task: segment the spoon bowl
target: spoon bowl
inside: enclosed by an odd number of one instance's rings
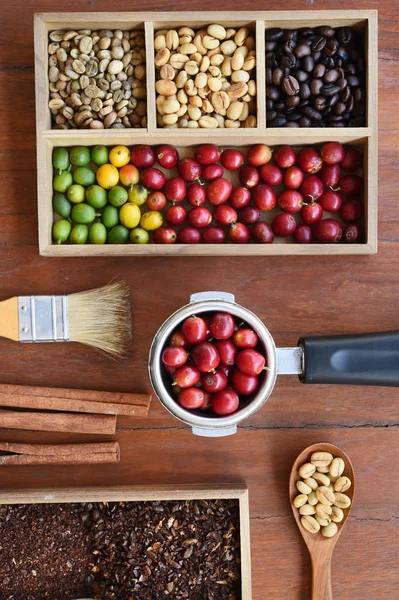
[[[312,564],[312,600],[332,600],[331,575],[331,562],[333,551],[348,517],[353,503],[355,492],[355,479],[353,466],[348,456],[339,448],[332,444],[326,443],[318,443],[310,446],[301,452],[295,461],[291,471],[289,483],[289,492],[290,502],[296,522],[309,551]],[[343,459],[345,463],[345,468],[342,475],[347,477],[351,480],[352,484],[350,488],[344,493],[351,499],[351,507],[343,509],[344,515],[343,520],[337,524],[338,530],[335,536],[328,538],[322,535],[321,532],[315,533],[308,532],[301,524],[301,516],[298,509],[293,504],[294,498],[299,494],[296,484],[300,478],[298,470],[301,465],[309,461],[312,453],[321,451],[330,452],[334,457],[338,457]]]

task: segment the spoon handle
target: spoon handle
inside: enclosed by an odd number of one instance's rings
[[[312,565],[312,600],[332,600],[331,573],[331,563],[332,553],[322,551],[313,553],[311,557]]]

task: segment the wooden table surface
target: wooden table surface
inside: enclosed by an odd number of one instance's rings
[[[361,332],[399,328],[399,273],[398,148],[399,71],[398,0],[376,2],[335,1],[335,10],[379,8],[379,255],[364,257],[233,258],[61,259],[43,258],[38,255],[33,50],[33,13],[51,11],[106,11],[112,5],[104,0],[65,2],[45,0],[14,0],[3,9],[0,66],[0,175],[0,282],[1,300],[13,295],[67,293],[101,285],[115,277],[126,278],[132,289],[134,340],[130,357],[119,364],[77,344],[20,345],[0,340],[0,382],[140,392],[150,391],[146,359],[154,333],[167,316],[188,301],[190,293],[216,288],[234,293],[238,301],[258,314],[272,332],[278,346],[294,345],[301,334]],[[213,440],[194,437],[186,426],[173,418],[154,400],[148,420],[121,420],[117,435],[123,455],[119,466],[91,467],[3,468],[0,474],[0,488],[123,484],[247,482],[250,494],[253,588],[254,600],[304,600],[310,597],[311,574],[307,552],[291,514],[287,492],[290,466],[303,447],[324,440],[339,445],[351,456],[357,476],[357,499],[333,558],[333,592],[341,600],[396,600],[399,595],[398,543],[399,535],[398,497],[399,493],[398,462],[399,439],[398,394],[397,389],[301,385],[295,376],[280,377],[271,398],[258,413],[243,423],[234,437]],[[17,441],[82,441],[88,437],[1,431],[1,439]],[[127,5],[120,0],[112,2],[113,10],[177,10],[191,7],[183,2],[162,3],[152,0]],[[328,0],[286,1],[284,9],[332,9]],[[279,9],[282,3],[256,0],[250,9]],[[199,0],[194,7],[212,10],[216,4],[210,0]],[[228,9],[241,10],[242,1],[230,0]]]

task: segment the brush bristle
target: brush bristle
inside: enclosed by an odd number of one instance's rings
[[[69,318],[70,340],[90,345],[112,355],[121,357],[125,356],[128,352],[132,334],[130,294],[129,286],[123,281],[111,283],[103,287],[73,294],[68,296],[68,312]]]

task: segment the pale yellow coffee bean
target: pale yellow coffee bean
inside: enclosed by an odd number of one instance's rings
[[[302,465],[301,466],[298,471],[299,475],[304,479],[308,479],[306,478],[312,477],[316,470],[316,466],[315,468],[311,463],[307,462]]]
[[[237,52],[235,52],[231,59],[231,66],[234,72],[242,69],[244,64],[244,58],[242,54],[237,54]]]
[[[218,66],[211,65],[208,70],[208,71],[212,77],[220,78],[221,80],[221,72]]]
[[[216,111],[220,113],[220,111],[228,109],[231,101],[226,92],[222,91],[218,91],[220,92],[215,92],[211,94],[210,99],[212,104]]]
[[[313,491],[315,491],[319,486],[318,482],[312,477],[309,477],[304,479],[305,484],[312,488]],[[246,106],[248,105],[243,105]]]
[[[231,85],[227,92],[230,98],[240,98],[244,96],[247,92],[248,91],[248,87],[246,83],[242,82],[238,82]]]
[[[344,513],[343,513],[342,509],[336,506],[332,506],[332,511],[331,518],[334,522],[338,523],[342,521],[344,517]]]
[[[317,472],[324,474],[329,474],[329,466],[325,466],[327,467],[317,467]]]
[[[189,61],[189,57],[186,55],[179,53],[175,53],[177,54],[171,54],[169,61],[169,62],[172,66],[174,68],[177,70],[181,70],[183,68],[185,63]]]
[[[307,504],[305,504],[299,508],[299,513],[302,515],[315,515],[316,511],[314,506]]]
[[[240,121],[234,121],[230,119],[226,119],[225,122],[225,127],[228,128],[240,128],[241,126],[241,125]]]
[[[239,70],[237,71],[233,71],[231,77],[231,81],[234,83],[241,82],[245,82],[246,84],[249,80],[250,76],[248,72],[243,70]]]
[[[249,80],[247,86],[248,84],[248,94],[253,97],[256,96],[256,82],[253,80]]]
[[[201,63],[203,58],[203,56],[198,52],[191,54],[189,58],[191,59],[190,60],[195,62],[199,67]]]
[[[187,127],[190,128],[199,128],[199,124],[198,121],[189,120],[187,124]]]
[[[166,64],[161,67],[160,71],[160,75],[161,79],[173,80],[175,76],[175,70],[170,64]],[[136,78],[137,76],[137,68],[136,70]]]
[[[307,515],[301,517],[301,523],[304,528],[309,532],[312,533],[316,533],[320,531],[320,525],[313,516],[309,515]]]
[[[222,81],[221,83],[220,79],[214,77],[210,77],[207,82],[209,88],[212,92],[216,92],[221,90],[222,86]]]
[[[319,503],[318,503],[315,508],[316,512],[320,517],[325,518],[329,517],[332,513],[332,506]]]
[[[226,31],[224,27],[218,24],[212,24],[207,27],[207,33],[211,36],[219,40],[224,40],[226,37]]]
[[[165,80],[160,80],[155,83],[155,86],[157,93],[167,96],[171,96],[176,94],[177,92],[177,88],[174,82],[173,81]]]
[[[248,102],[244,102],[246,101],[242,102],[242,110],[241,114],[239,118],[240,121],[245,121],[249,115],[249,106]]]
[[[296,486],[298,490],[300,493],[308,495],[309,494],[312,492],[312,489],[303,482],[304,481],[299,480],[296,484]]]
[[[161,105],[163,110],[164,114],[169,114],[176,113],[180,108],[180,104],[177,99],[168,99]]]
[[[53,66],[49,68],[49,81],[53,83],[57,82],[59,74],[59,70],[57,67]]]
[[[237,46],[233,40],[227,40],[221,44],[220,48],[222,52],[225,56],[230,56],[234,53],[237,48]]]
[[[202,99],[198,96],[191,96],[189,99],[189,104],[198,108],[202,107]]]
[[[225,77],[222,77],[222,91],[226,92],[226,94],[228,90],[231,86],[230,82],[227,81]]]
[[[301,495],[296,496],[293,501],[293,505],[297,508],[299,508],[307,503],[308,498],[307,495],[303,494],[299,494]]]
[[[175,81],[176,87],[180,89],[183,88],[186,83],[188,79],[188,75],[186,71],[180,71],[177,75]]]
[[[223,62],[221,66],[221,71],[223,75],[227,77],[231,76],[232,72],[231,59],[232,61],[231,57],[226,57]]]
[[[333,459],[332,453],[319,451],[320,452],[316,452],[311,455],[310,461],[314,466],[319,467],[326,467],[330,465]]]
[[[155,38],[154,42],[154,46],[155,50],[159,50],[165,48],[166,46],[166,40],[165,35],[157,35]]]
[[[199,120],[201,117],[202,113],[200,109],[200,108],[194,106],[190,104],[188,104],[187,109],[188,115],[191,120],[199,121]]]
[[[184,64],[184,70],[190,75],[195,75],[197,74],[199,70],[199,66],[198,65],[195,61],[190,60]]]
[[[197,47],[192,43],[188,43],[180,46],[179,50],[182,54],[186,55],[190,55],[196,52],[197,52]]]
[[[205,88],[206,84],[207,86],[208,79],[206,73],[201,72],[197,74],[194,81],[195,82],[195,86],[200,89]]]
[[[195,85],[193,80],[191,79],[189,79],[186,83],[184,87],[185,92],[190,96],[194,96],[197,95],[198,89]]]
[[[237,46],[242,46],[247,38],[249,34],[249,30],[247,28],[243,27],[239,29],[235,35],[234,40]]]
[[[182,35],[184,36],[179,36],[179,44],[180,46],[184,44],[191,43],[193,39],[194,38],[190,35]]]
[[[345,463],[343,459],[339,457],[335,457],[337,458],[334,458],[330,465],[329,471],[332,477],[340,477],[344,471],[345,467]]]
[[[328,526],[322,527],[321,534],[326,537],[331,537],[335,536],[338,530],[336,523],[332,522],[327,525]]]
[[[219,67],[223,62],[225,59],[225,58],[222,54],[218,53],[215,53],[210,59],[210,64],[213,66]]]
[[[202,37],[198,32],[194,39],[194,43],[196,46],[198,52],[202,55],[206,55],[207,51],[207,49],[203,44]]]
[[[218,48],[220,44],[219,40],[213,37],[208,35],[204,35],[202,39],[202,43],[204,47],[208,50],[212,50]]]
[[[242,113],[243,105],[243,103],[238,101],[232,101],[230,105],[227,110],[227,114],[228,118],[234,121],[239,119]],[[307,487],[310,487],[305,484],[303,484]],[[311,488],[308,489],[311,491]],[[305,493],[309,493],[311,492],[307,492]]]
[[[178,117],[180,117],[184,116],[187,112],[187,104],[182,104],[176,114],[177,114]]]
[[[334,494],[328,487],[324,486],[320,486],[315,492],[318,499],[320,503],[327,505],[331,505],[335,503],[336,499],[335,495]]]
[[[113,74],[111,75],[116,75],[122,72],[123,70],[123,65],[122,61],[118,60],[112,60],[109,64],[107,69],[108,73]]]
[[[183,89],[180,89],[177,94],[177,100],[182,104],[187,104],[188,102],[188,97],[186,93]]]
[[[166,47],[170,50],[175,50],[178,48],[179,42],[179,37],[177,31],[173,30],[169,30],[166,34]]]
[[[167,125],[172,125],[176,123],[177,123],[178,117],[178,115],[176,114],[165,114],[162,118],[164,124]]]
[[[342,492],[340,493],[347,491],[351,486],[351,481],[348,477],[344,476],[342,476],[338,478],[334,484],[334,491],[337,492]]]
[[[48,105],[51,110],[58,110],[64,107],[65,106],[65,102],[60,98],[54,98],[49,101]]]
[[[322,473],[320,473],[316,471],[312,476],[315,481],[324,486],[328,487],[330,484],[331,483],[329,477],[326,475]]]
[[[314,506],[318,504],[318,500],[316,495],[314,491],[312,491],[308,496],[308,503],[312,506]]]
[[[201,128],[213,129],[218,127],[218,121],[213,117],[207,115],[203,116],[199,119],[199,124]]]
[[[169,60],[171,55],[169,49],[165,47],[166,48],[161,48],[156,54],[154,60],[155,66],[160,67],[166,64]]]
[[[208,69],[211,63],[211,61],[207,55],[203,56],[199,67],[200,71],[205,73]],[[213,56],[212,58],[214,58]]]
[[[226,28],[226,39],[229,39],[235,36],[236,32],[236,29],[232,28],[228,28],[227,30]]]
[[[194,37],[195,33],[194,30],[186,26],[183,26],[178,30],[178,34],[179,36],[188,35],[192,37]]]
[[[221,128],[225,128],[225,120],[223,116],[219,114],[215,114],[214,117],[217,121],[218,123],[218,127]]]
[[[333,503],[333,504],[339,508],[343,509],[347,508],[351,505],[351,501],[349,497],[345,494],[336,491],[335,495],[335,499]]]
[[[320,525],[322,526],[326,526],[330,524],[331,523],[331,519],[330,517],[324,518],[320,517],[319,515],[315,515],[315,518]]]
[[[249,54],[249,51],[247,47],[246,46],[242,46],[242,47],[237,48],[234,54],[235,55],[240,55],[240,54],[244,57],[244,61],[246,59]]]
[[[252,71],[256,65],[256,61],[255,57],[251,56],[245,59],[243,64],[242,69],[246,71]]]
[[[202,99],[202,105],[201,107],[203,111],[204,112],[209,114],[213,112],[214,110],[214,109],[211,103],[208,99],[204,98],[206,99]]]

